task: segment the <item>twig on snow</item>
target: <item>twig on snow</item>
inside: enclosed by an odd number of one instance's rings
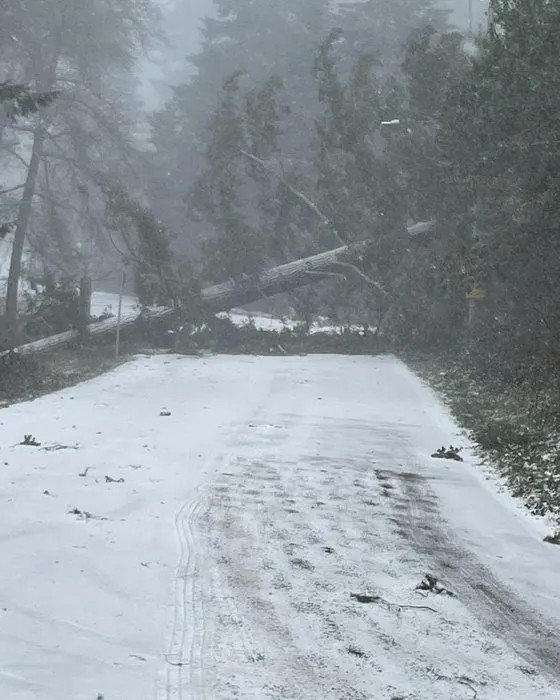
[[[185,662],[181,661],[171,661],[169,658],[169,654],[165,654],[164,657],[165,661],[171,666],[177,667],[181,667],[185,665]]]
[[[350,597],[360,603],[383,603],[389,607],[417,609],[424,609],[436,613],[440,612],[429,606],[409,604],[391,603],[393,602],[388,601],[380,596],[374,595],[351,593]]]
[[[470,680],[464,677],[462,677],[457,679],[458,682],[462,684],[467,686],[473,693],[473,700],[477,700],[478,696],[478,692],[477,691],[471,683]]]

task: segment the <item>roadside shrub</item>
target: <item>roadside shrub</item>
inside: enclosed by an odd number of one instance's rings
[[[80,318],[80,301],[79,286],[70,278],[64,278],[57,280],[51,275],[46,275],[35,287],[33,294],[27,294],[28,316],[23,328],[24,334],[30,339],[45,337],[78,327]]]

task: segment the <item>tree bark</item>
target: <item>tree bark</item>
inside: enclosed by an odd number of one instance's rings
[[[377,288],[381,293],[386,294],[381,286],[358,269],[355,264],[371,245],[367,242],[359,242],[338,247],[338,248],[272,268],[258,275],[251,276],[242,281],[231,281],[203,289],[201,293],[201,298],[213,312],[228,310],[236,306],[253,302],[263,298],[298,288],[340,272],[344,268],[349,269],[358,274],[369,284]],[[438,223],[434,221],[418,223],[408,227],[407,231],[410,236],[421,236],[433,230]]]
[[[45,135],[45,129],[42,125],[35,129],[33,136],[33,143],[31,159],[19,208],[15,229],[7,287],[5,314],[5,321],[6,343],[9,347],[16,347],[18,338],[18,308],[19,286],[24,245],[32,209],[32,204],[39,167],[41,160]]]
[[[349,262],[357,259],[367,249],[367,243],[358,243],[341,247],[312,256],[275,267],[265,271],[257,275],[249,276],[239,281],[231,281],[203,289],[201,293],[201,299],[210,310],[214,312],[225,311],[240,305],[249,303],[306,285],[330,276],[337,263]]]

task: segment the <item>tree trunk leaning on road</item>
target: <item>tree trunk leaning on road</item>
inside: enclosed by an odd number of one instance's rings
[[[379,284],[365,275],[355,264],[369,247],[368,241],[346,245],[302,259],[271,268],[257,275],[248,276],[240,281],[234,280],[203,289],[201,293],[201,299],[212,312],[226,311],[237,306],[257,301],[263,298],[295,289],[329,277],[333,275],[357,274],[383,294],[387,294]],[[409,235],[416,236],[429,232],[436,226],[436,222],[422,222],[407,228]]]
[[[385,293],[374,280],[370,280],[354,263],[358,262],[369,246],[369,242],[357,242],[271,268],[257,275],[249,276],[239,281],[232,280],[224,283],[204,288],[199,295],[209,312],[216,313],[230,309],[322,280],[345,274],[341,270],[349,270],[356,273]],[[78,331],[69,331],[58,336],[28,344],[21,349],[25,352],[37,353],[76,341],[79,336]],[[93,336],[115,331],[117,324],[116,319],[112,318],[104,321],[92,324],[88,328],[88,332]],[[173,315],[175,308],[148,311],[145,316],[146,320],[164,318]],[[412,235],[426,232],[435,226],[435,222],[415,224],[407,230]],[[138,321],[138,316],[127,319],[121,323],[121,330],[134,326]]]
[[[200,296],[208,309],[214,312],[225,311],[240,305],[251,303],[260,299],[301,287],[336,274],[336,265],[358,259],[368,246],[365,242],[344,246],[312,256],[275,267],[258,274],[248,276],[238,281],[234,280],[203,289]]]

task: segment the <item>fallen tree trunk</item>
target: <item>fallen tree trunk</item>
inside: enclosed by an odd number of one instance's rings
[[[352,264],[358,261],[367,251],[370,245],[367,241],[344,245],[334,249],[302,259],[274,267],[258,275],[250,276],[240,281],[231,280],[202,290],[201,297],[209,309],[215,312],[225,311],[240,305],[246,304],[300,287],[326,278],[336,272],[340,273],[340,267],[352,268],[370,284],[383,292],[379,284],[367,277]],[[408,226],[407,231],[411,237],[421,236],[435,229],[437,221],[427,221]]]
[[[332,274],[329,270],[334,264],[358,259],[368,246],[364,243],[359,243],[342,247],[272,268],[255,277],[247,278],[238,282],[232,281],[202,289],[201,297],[210,312],[217,313],[270,296],[315,282]],[[72,330],[20,346],[14,350],[26,354],[36,354],[49,351],[57,347],[80,341],[80,334],[78,330]],[[140,321],[147,322],[171,316],[174,310],[170,308],[157,308],[129,312],[127,316],[121,320],[121,330],[135,326]],[[116,331],[119,322],[115,317],[88,325],[85,337],[96,336]],[[1,355],[10,351],[4,351]]]
[[[359,243],[351,245],[347,245],[322,253],[274,267],[258,275],[249,276],[238,281],[232,280],[228,282],[203,289],[201,293],[201,298],[209,310],[216,312],[225,311],[235,307],[298,288],[328,277],[333,274],[333,268],[338,264],[356,261],[367,249],[368,243]]]
[[[201,298],[210,312],[216,313],[227,310],[281,293],[293,290],[340,273],[337,265],[347,269],[352,268],[368,281],[380,289],[379,285],[359,271],[354,264],[366,253],[369,246],[368,242],[353,243],[305,258],[271,268],[257,275],[250,276],[238,281],[234,280],[202,289]],[[48,351],[56,347],[80,341],[80,333],[76,330],[72,330],[18,347],[15,351],[30,354],[34,354]],[[165,318],[172,315],[175,310],[168,308],[159,308],[129,313],[120,323],[121,330],[132,327],[139,322]],[[85,336],[95,336],[115,331],[118,325],[117,318],[110,318],[103,321],[91,324],[87,327]],[[437,222],[427,222],[408,227],[409,234],[418,235],[433,229]],[[1,355],[10,351],[4,351]]]
[[[116,330],[119,322],[115,316],[101,321],[95,322],[87,326],[85,334],[78,330],[67,331],[22,345],[12,350],[6,350],[0,353],[0,357],[12,351],[25,354],[38,354],[79,341],[82,337],[99,336]],[[139,308],[137,312],[131,313],[121,320],[120,326],[121,330],[135,326],[142,317],[149,321],[164,318],[172,314],[174,310],[167,308],[157,308],[143,311]]]

